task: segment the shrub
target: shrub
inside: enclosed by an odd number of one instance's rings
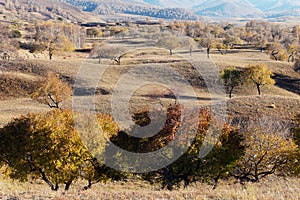
[[[12,30],[10,33],[10,37],[13,38],[21,38],[22,36],[21,32],[18,30]]]

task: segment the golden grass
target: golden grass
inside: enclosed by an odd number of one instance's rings
[[[43,183],[23,183],[13,182],[9,180],[0,180],[0,198],[4,199],[8,197],[16,197],[20,199],[38,199],[42,200],[47,199],[65,200],[74,199],[84,199],[88,200],[93,199],[97,200],[100,199],[133,199],[131,200],[140,199],[150,200],[167,199],[182,200],[187,199],[191,200],[193,199],[197,200],[208,199],[222,199],[226,200],[230,199],[247,200],[258,200],[262,199],[266,200],[281,199],[300,199],[300,179],[294,178],[284,178],[272,177],[259,183],[246,183],[245,185],[235,184],[232,182],[222,182],[214,191],[210,185],[199,183],[195,183],[185,189],[181,189],[170,191],[161,189],[157,186],[150,185],[144,182],[135,180],[129,180],[125,182],[119,182],[93,185],[92,189],[85,191],[81,189],[84,182],[80,181],[74,184],[69,191],[66,192],[61,189],[57,192],[53,192]]]

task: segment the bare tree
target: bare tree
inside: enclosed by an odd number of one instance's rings
[[[173,54],[173,50],[179,47],[180,45],[180,38],[177,37],[177,36],[170,34],[164,34],[160,36],[157,43],[157,46],[168,49],[171,56]]]
[[[119,66],[121,64],[121,60],[126,54],[126,49],[118,46],[116,46],[109,44],[104,44],[100,43],[102,44],[95,45],[91,53],[91,57],[98,58],[98,61],[100,65],[101,61],[103,58],[112,60],[116,62]]]
[[[1,24],[0,25],[0,52],[1,58],[2,60],[1,65],[10,61],[12,57],[16,57],[17,53],[18,46],[19,46],[18,42],[15,38],[11,37],[11,33],[9,27],[5,25]]]
[[[191,56],[193,51],[196,47],[197,49],[197,44],[194,39],[189,37],[185,37],[184,39],[183,37],[180,43],[181,44],[181,48],[188,48]]]

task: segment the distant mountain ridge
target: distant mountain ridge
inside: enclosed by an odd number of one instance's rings
[[[191,9],[195,13],[201,16],[217,16],[240,17],[256,17],[260,16],[263,17],[267,17],[275,14],[292,15],[298,14],[292,11],[300,9],[300,0],[173,0],[141,0],[147,3],[152,5],[156,5],[164,7],[178,7],[182,8]]]
[[[261,17],[265,14],[260,9],[256,8],[256,6],[247,0],[205,0],[207,1],[203,1],[203,3],[193,7],[193,10],[196,14],[204,16],[231,17],[247,17],[254,18]]]
[[[170,19],[197,19],[197,16],[220,17],[220,18],[225,17],[264,18],[282,16],[300,16],[300,0],[115,0],[117,1],[109,0],[60,0],[79,7],[86,11],[92,12],[104,15],[109,14],[121,13],[139,15]]]
[[[191,11],[183,8],[168,8],[170,7],[163,8],[159,6],[155,5],[148,4],[148,3],[142,0],[103,0],[99,1],[95,0],[62,0],[68,3],[79,7],[86,11],[97,13],[103,15],[111,15],[119,13],[147,16],[151,17],[160,18],[173,19],[190,20],[194,20],[200,18]]]

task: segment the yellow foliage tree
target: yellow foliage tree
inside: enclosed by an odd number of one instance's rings
[[[15,119],[0,130],[0,167],[6,176],[15,180],[24,181],[35,179],[41,179],[50,186],[51,190],[58,190],[61,184],[65,185],[65,190],[68,190],[71,184],[80,178],[87,180],[89,184],[84,188],[87,189],[99,182],[106,181],[110,178],[114,179],[114,176],[118,176],[118,172],[113,171],[98,161],[96,156],[106,149],[106,143],[98,140],[100,137],[91,138],[89,134],[89,130],[95,131],[94,126],[96,126],[109,136],[119,129],[113,122],[111,117],[102,115],[97,116],[95,124],[90,124],[84,132],[79,134],[79,130],[75,126],[75,116],[72,111],[55,109],[45,114],[31,114]],[[95,152],[89,151],[94,149],[82,142],[87,140],[97,146]],[[93,135],[102,135],[98,132]]]
[[[245,154],[242,159],[239,160],[237,167],[232,173],[234,177],[239,179],[241,182],[248,181],[256,182],[265,177],[272,174],[284,175],[292,172],[293,160],[291,159],[297,150],[297,145],[290,139],[279,133],[270,133],[260,128],[256,128],[244,134],[244,146],[246,147]]]
[[[271,78],[273,75],[273,73],[269,70],[265,64],[258,64],[256,65],[249,65],[245,70],[245,74],[248,80],[256,85],[258,92],[259,95],[261,95],[261,87],[266,85],[270,86],[275,84],[275,80]]]
[[[60,108],[60,104],[64,101],[68,100],[71,96],[72,94],[72,90],[68,83],[64,82],[59,79],[58,75],[52,72],[51,72],[49,73],[48,73],[47,77],[42,80],[39,84],[37,90],[31,95],[32,99],[36,100],[40,103],[46,104],[47,105],[51,108]]]
[[[35,48],[31,51],[33,52],[38,50],[42,51],[46,50],[48,53],[50,61],[51,60],[56,52],[67,51],[72,51],[76,48],[74,44],[65,32],[64,29],[64,24],[56,22],[48,21],[44,22],[43,22],[36,25],[36,43]]]
[[[266,53],[270,55],[271,59],[273,59],[277,61],[286,61],[288,57],[286,52],[285,50],[280,43],[271,43],[273,44],[268,44],[266,48]]]
[[[82,144],[76,129],[74,127],[74,119],[71,111],[54,110],[46,114],[29,114],[13,120],[13,121],[0,130],[0,135],[1,139],[0,144],[0,160],[5,163],[6,175],[13,179],[22,181],[26,181],[30,178],[35,180],[40,178],[48,184],[52,190],[59,190],[59,184],[65,184],[65,190],[68,190],[71,184],[78,178],[83,162],[91,157],[91,156],[87,150]]]

